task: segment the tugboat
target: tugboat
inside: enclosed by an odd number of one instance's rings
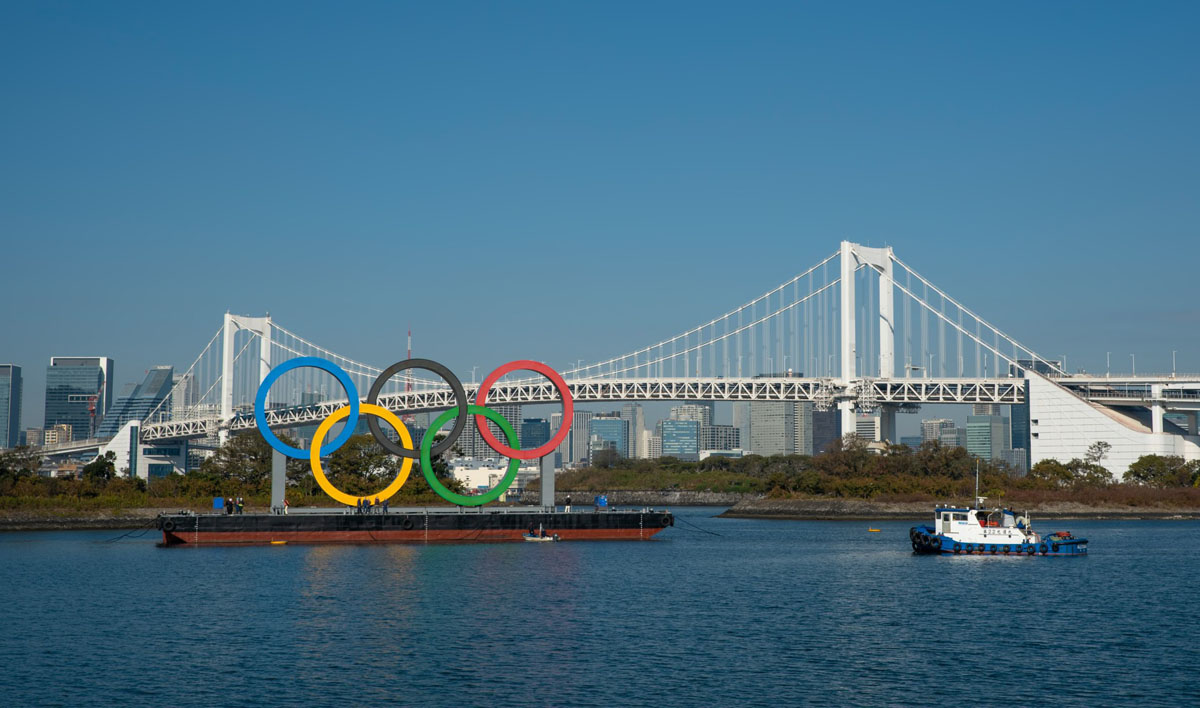
[[[934,526],[918,526],[910,528],[910,538],[914,552],[925,554],[934,553],[1047,556],[1087,555],[1087,539],[1073,537],[1071,533],[1062,531],[1042,537],[1031,528],[1028,514],[1020,515],[1009,509],[982,509],[984,498],[978,496],[975,508],[949,507],[935,507]]]
[[[978,465],[976,475],[976,505],[969,508],[945,506],[935,507],[934,524],[911,527],[910,538],[914,552],[924,554],[935,553],[1044,556],[1087,555],[1087,539],[1074,537],[1070,532],[1061,531],[1042,537],[1032,529],[1028,513],[1020,515],[1009,509],[986,509],[982,507],[986,498],[978,496]]]

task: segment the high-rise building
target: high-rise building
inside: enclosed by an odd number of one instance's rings
[[[177,414],[186,411],[197,404],[196,398],[199,393],[195,389],[195,382],[194,375],[190,372],[173,374],[174,383],[171,395],[171,408]]]
[[[554,452],[554,465],[556,469],[562,468],[565,462],[569,462],[572,437],[569,430],[567,434],[563,439]],[[551,414],[549,423],[552,437],[557,434],[562,424],[563,415],[562,412],[556,411]]]
[[[923,436],[902,436],[900,439],[900,443],[914,450],[920,447],[924,441]]]
[[[659,436],[661,441],[661,456],[677,458],[681,460],[695,461],[699,460],[699,436],[700,422],[695,420],[686,420],[668,419],[661,421],[658,425]]]
[[[978,416],[1002,416],[1001,404],[973,404],[972,409],[972,414]]]
[[[144,380],[130,391],[119,397],[105,416],[96,433],[97,437],[110,438],[116,434],[124,424],[132,420],[143,421],[171,394],[174,378],[174,371],[172,366],[162,366],[149,369]]]
[[[748,445],[751,439],[750,420],[750,404],[747,402],[735,402],[733,405],[733,424],[739,431],[739,436],[744,445]]]
[[[58,424],[49,429],[41,429],[31,428],[26,431],[26,444],[35,447],[41,447],[47,445],[63,444],[72,441],[72,429],[70,425],[66,424]]]
[[[813,411],[813,454],[819,454],[825,452],[833,441],[840,439],[842,434],[840,411],[836,410],[818,411]]]
[[[589,437],[590,421],[594,414],[590,411],[583,411],[576,409],[573,415],[573,420],[570,435],[570,463],[576,466],[586,464],[588,460],[590,441]]]
[[[644,445],[643,441],[646,434],[643,407],[637,403],[630,402],[622,405],[621,418],[626,420],[628,428],[629,452],[629,457],[642,457]]]
[[[659,432],[647,434],[647,439],[648,459],[656,459],[662,457],[662,440]]]
[[[11,364],[2,364],[0,368],[0,449],[16,447],[20,444],[20,423],[22,399],[22,374],[21,367]]]
[[[52,357],[46,372],[46,386],[44,428],[49,429],[58,424],[71,425],[74,440],[83,440],[93,436],[113,403],[114,361],[107,357]]]
[[[483,438],[473,420],[469,420],[455,445],[465,456],[477,459],[497,459],[501,457],[500,453],[492,449]],[[513,428],[518,440],[521,440],[522,407],[518,404],[488,404],[490,408],[506,419]],[[489,429],[498,441],[505,445],[509,445],[508,438],[495,422],[488,420]]]
[[[700,449],[714,451],[740,449],[740,431],[732,425],[710,425],[702,428],[700,432],[701,436]]]
[[[992,415],[986,416],[973,416],[968,416],[966,432],[966,446],[968,453],[981,459],[989,461],[1005,460],[1006,451],[1011,450],[1011,433],[1008,419],[1001,416]]]
[[[546,444],[550,440],[551,432],[550,434],[551,427],[549,421],[539,418],[531,419],[527,418],[522,420],[520,437],[522,450],[531,450]]]
[[[604,449],[611,449],[624,458],[629,457],[629,448],[628,421],[615,414],[594,416],[589,422],[588,434],[589,444],[589,458],[591,453]]]
[[[1028,473],[1028,451],[1023,448],[1015,448],[1004,451],[1003,456],[1004,461],[1014,470],[1024,474]]]
[[[921,421],[922,437],[922,441],[938,441],[943,443],[943,431],[950,430],[952,433],[956,428],[954,420],[944,419],[927,419]]]
[[[881,437],[881,418],[877,415],[856,415],[856,424],[855,435],[859,438],[866,441],[879,441]]]
[[[793,453],[810,456],[814,454],[814,405],[810,402],[793,403],[795,427]]]
[[[750,403],[750,425],[751,435],[749,449],[753,454],[766,456],[792,454],[795,450],[796,423],[795,419],[796,407],[794,403],[775,401]]]
[[[704,425],[711,425],[713,421],[713,409],[712,405],[705,403],[692,403],[676,406],[671,408],[670,413],[670,419],[675,420],[687,420],[696,421]]]

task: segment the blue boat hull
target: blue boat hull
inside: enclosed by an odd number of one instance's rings
[[[914,552],[922,554],[989,555],[1012,556],[1078,556],[1087,554],[1087,539],[1060,539],[1056,537],[1043,538],[1039,543],[978,543],[962,543],[937,533],[927,525],[910,528],[910,537]]]

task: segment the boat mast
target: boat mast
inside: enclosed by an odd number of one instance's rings
[[[982,500],[979,494],[979,460],[978,457],[976,461],[975,480],[975,494],[976,508],[982,509]]]

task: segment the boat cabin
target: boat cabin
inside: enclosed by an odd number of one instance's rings
[[[1008,509],[977,509],[961,507],[936,507],[934,528],[937,533],[946,535],[952,538],[995,540],[1006,540],[1014,536],[1024,536],[1029,525],[1028,518]]]

